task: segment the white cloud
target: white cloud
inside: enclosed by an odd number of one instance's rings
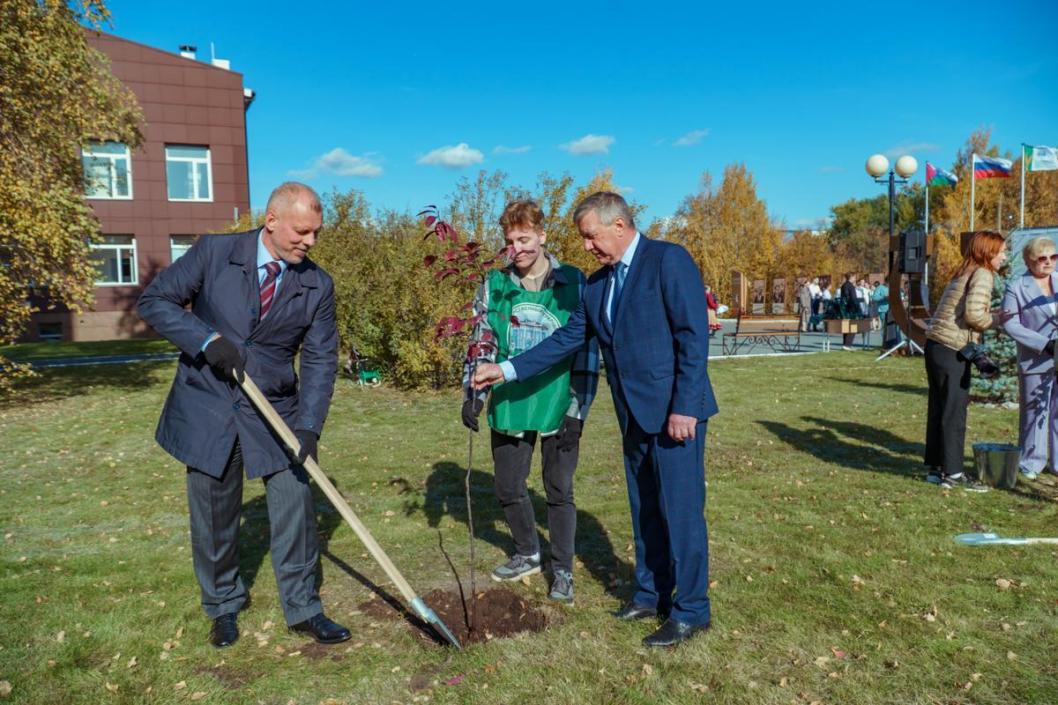
[[[705,137],[709,134],[709,129],[698,129],[687,133],[676,140],[673,144],[675,146],[682,147],[696,145]]]
[[[612,136],[588,134],[581,138],[560,145],[560,147],[572,154],[578,155],[607,154],[610,145],[614,143],[616,139]]]
[[[485,159],[483,153],[464,142],[454,146],[445,146],[434,149],[418,159],[417,164],[432,165],[455,169],[463,168],[480,163]]]
[[[373,159],[369,156],[357,156],[350,154],[339,146],[316,158],[309,168],[302,170],[293,170],[287,173],[292,176],[307,179],[312,179],[319,175],[326,174],[340,176],[358,176],[372,178],[379,176],[383,173],[382,167]]]
[[[913,154],[917,152],[934,152],[941,148],[937,144],[922,142],[912,142],[894,146],[883,153],[890,158],[898,157],[907,154]]]
[[[524,145],[516,147],[510,147],[503,145],[498,145],[492,150],[493,154],[501,155],[506,154],[523,154],[528,152],[532,149],[530,145]]]

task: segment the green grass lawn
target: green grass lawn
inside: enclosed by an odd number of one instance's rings
[[[722,412],[709,426],[707,460],[714,622],[712,630],[673,652],[647,651],[639,644],[649,625],[618,623],[608,615],[630,592],[632,550],[618,431],[608,395],[604,391],[587,425],[576,483],[579,514],[575,609],[546,606],[546,582],[541,576],[512,588],[555,616],[547,631],[472,646],[462,653],[425,645],[398,619],[369,616],[360,606],[380,593],[397,594],[338,515],[319,499],[324,601],[329,614],[353,629],[353,641],[324,650],[286,632],[267,555],[267,522],[260,482],[246,485],[241,562],[254,600],[240,618],[243,639],[225,651],[211,649],[191,565],[183,468],[154,445],[153,430],[173,372],[173,362],[45,370],[0,404],[0,592],[0,680],[11,684],[6,701],[30,703],[217,703],[273,705],[335,703],[835,703],[1058,703],[1058,550],[1053,546],[959,548],[952,536],[985,528],[1009,535],[1058,535],[1058,508],[1047,489],[975,494],[943,491],[922,482],[920,468],[926,396],[922,359],[875,362],[867,352],[714,362],[711,369]],[[439,541],[465,573],[466,531],[462,481],[468,439],[458,420],[458,395],[363,389],[341,378],[321,445],[321,464],[419,593],[455,587]],[[500,561],[511,546],[492,492],[486,436],[480,435],[473,478],[479,577]],[[1013,440],[1017,412],[974,407],[970,414],[968,440]],[[537,472],[531,485],[541,520],[545,510]]]
[[[128,340],[73,342],[43,342],[23,343],[5,346],[0,346],[0,355],[19,362],[30,362],[49,359],[104,356],[175,352],[177,348],[164,339],[138,339]]]

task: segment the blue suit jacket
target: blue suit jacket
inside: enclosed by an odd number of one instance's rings
[[[647,433],[658,434],[664,429],[669,414],[676,413],[704,420],[718,412],[707,371],[709,333],[705,293],[700,274],[688,252],[679,245],[641,237],[627,274],[612,330],[604,311],[610,267],[603,267],[589,277],[580,305],[566,325],[528,351],[511,360],[519,379],[526,379],[558,363],[581,348],[592,335],[598,340],[622,433],[627,432],[631,418]]]
[[[1004,330],[1017,342],[1019,373],[1024,374],[1040,374],[1054,371],[1054,360],[1042,350],[1050,339],[1058,338],[1058,321],[1048,305],[1058,300],[1058,296],[1046,297],[1029,273],[1010,281],[1007,285],[1001,309],[1016,315],[1003,325]],[[1058,291],[1058,275],[1051,274],[1052,291]]]
[[[290,427],[320,432],[329,409],[338,363],[338,348],[333,281],[322,269],[308,259],[286,269],[271,307],[263,322],[259,318],[259,283],[256,262],[258,230],[234,235],[206,235],[148,285],[137,304],[142,319],[182,350],[175,378],[155,435],[159,444],[180,462],[220,478],[237,436],[240,440],[247,477],[258,477],[284,470],[291,464],[280,442],[234,382],[222,379],[205,361],[199,349],[214,330],[244,350],[247,372]],[[300,348],[300,381],[294,371],[293,361]]]

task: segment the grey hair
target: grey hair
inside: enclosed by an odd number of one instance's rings
[[[573,221],[576,225],[589,212],[594,211],[603,225],[612,225],[617,218],[623,219],[628,227],[635,228],[634,217],[629,205],[622,196],[613,192],[601,191],[592,194],[583,199],[576,207],[573,214]]]
[[[1040,254],[1047,251],[1056,252],[1056,247],[1055,242],[1049,237],[1040,236],[1028,240],[1024,246],[1022,252],[1023,258],[1027,266]]]
[[[310,200],[309,205],[310,209],[317,213],[322,213],[322,207],[321,200],[316,191],[309,186],[299,182],[290,181],[279,184],[271,193],[267,202],[266,211],[278,212],[292,206],[301,196],[308,196]]]

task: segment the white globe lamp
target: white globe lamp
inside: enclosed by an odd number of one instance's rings
[[[917,171],[917,160],[913,157],[909,155],[905,155],[898,158],[895,166],[895,170],[898,175],[903,178],[909,178]]]
[[[878,178],[885,174],[889,168],[889,161],[883,154],[876,154],[869,157],[866,163],[866,171],[871,177]]]

